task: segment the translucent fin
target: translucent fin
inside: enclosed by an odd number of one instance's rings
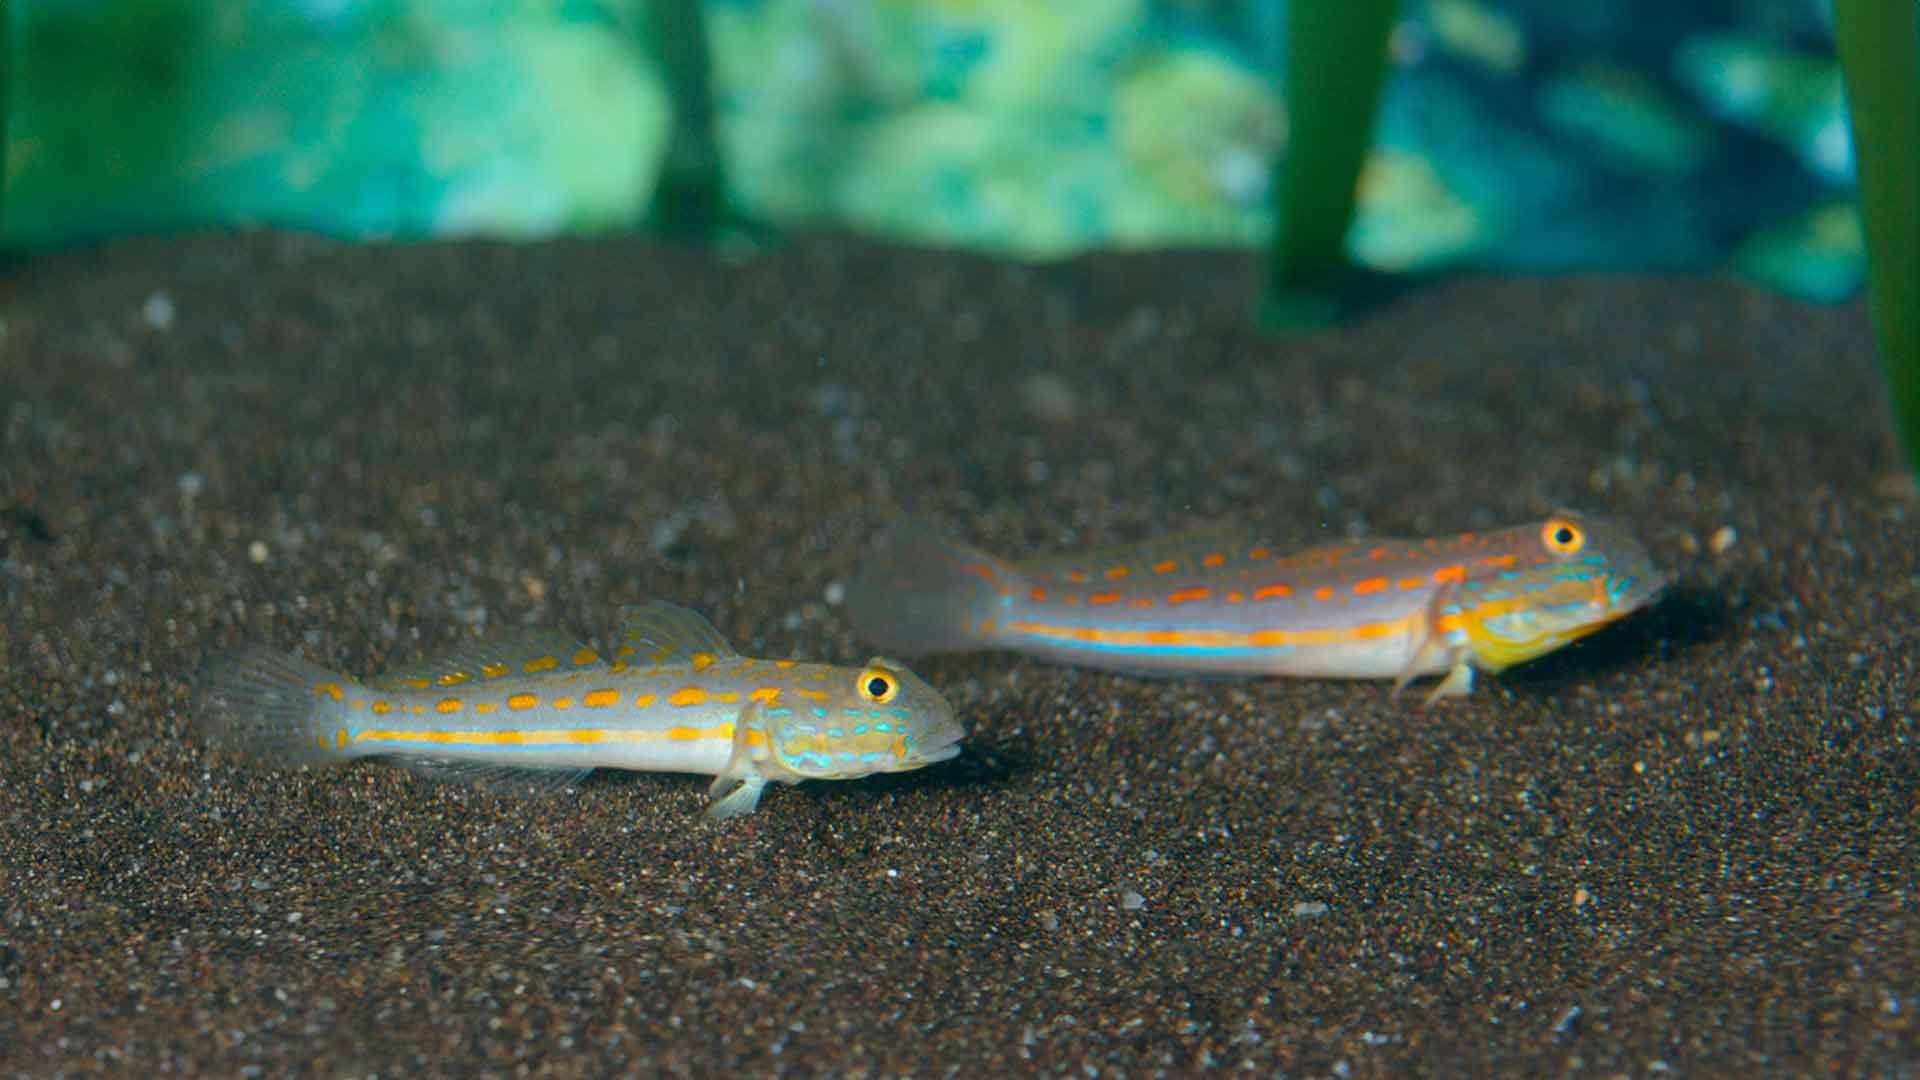
[[[472,785],[505,794],[556,794],[577,786],[594,769],[562,766],[543,768],[441,759],[405,757],[394,759],[412,771],[435,780]]]
[[[471,642],[430,660],[393,669],[367,681],[369,687],[388,690],[422,690],[437,687],[450,687],[505,677],[519,678],[566,675],[585,670],[604,670],[606,662],[599,654],[566,633],[549,630],[513,630],[482,640]]]
[[[709,794],[714,800],[706,811],[706,816],[714,820],[725,820],[747,815],[755,810],[768,781],[760,776],[737,777],[721,776],[710,786]],[[720,793],[726,790],[727,786],[738,783],[724,796]]]
[[[1463,658],[1453,666],[1444,677],[1423,699],[1423,706],[1430,707],[1447,698],[1468,696],[1472,689],[1475,669]]]
[[[321,764],[348,761],[336,738],[337,726],[330,722],[331,705],[351,682],[325,669],[265,647],[249,646],[216,656],[197,677],[192,720],[211,741],[251,756],[284,763]]]
[[[756,809],[769,777],[763,764],[764,755],[755,751],[753,733],[761,734],[761,745],[765,746],[765,711],[763,702],[756,701],[743,709],[735,721],[731,756],[710,785],[708,795],[713,801],[706,812],[709,819],[722,820],[746,815]]]
[[[990,623],[1001,595],[1025,589],[1022,572],[1003,560],[934,534],[918,526],[902,526],[883,536],[872,555],[859,567],[847,589],[845,610],[861,638],[890,653],[909,656],[987,648],[992,645]]]
[[[688,608],[658,600],[622,608],[620,639],[615,651],[617,658],[643,664],[685,663],[702,654],[717,659],[739,656],[737,652],[717,629],[704,617]]]

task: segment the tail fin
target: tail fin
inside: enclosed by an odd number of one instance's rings
[[[981,624],[992,618],[1002,589],[1013,584],[1019,573],[1012,566],[983,552],[943,538],[919,526],[903,526],[890,531],[855,575],[847,590],[846,613],[863,639],[889,653],[909,656],[990,648],[993,640]]]
[[[200,674],[194,700],[193,720],[210,740],[253,757],[289,764],[322,764],[347,761],[350,756],[342,747],[339,696],[350,683],[342,677],[292,656],[257,646],[249,646],[216,656]]]

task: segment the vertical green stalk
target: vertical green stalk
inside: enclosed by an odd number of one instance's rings
[[[709,48],[699,0],[645,0],[651,34],[671,96],[672,124],[651,215],[656,226],[670,233],[709,236],[716,230],[722,214],[725,183],[716,130],[716,112],[713,101]]]
[[[1276,227],[1269,253],[1269,276],[1264,312],[1267,321],[1281,325],[1306,325],[1331,321],[1341,313],[1337,289],[1348,268],[1344,246],[1353,214],[1358,177],[1369,143],[1387,64],[1387,38],[1397,15],[1398,0],[1291,0],[1288,11],[1287,71],[1284,82],[1285,106],[1289,117],[1287,147],[1276,173]]]
[[[0,236],[4,236],[5,185],[7,176],[8,144],[7,136],[11,83],[13,72],[11,62],[10,29],[12,14],[12,5],[6,0],[0,0]]]
[[[1913,466],[1920,470],[1920,0],[1836,0],[1836,34],[1848,95],[1869,264],[1870,303],[1897,424]]]

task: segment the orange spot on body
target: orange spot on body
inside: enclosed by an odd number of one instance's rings
[[[495,702],[480,702],[475,704],[474,708],[476,713],[484,715],[490,715],[496,712],[499,708],[499,704]]]
[[[831,695],[822,691],[800,688],[795,688],[793,691],[796,695],[811,701],[822,702],[829,700]]]
[[[1235,591],[1228,593],[1226,598],[1228,603],[1233,604],[1238,604],[1243,602],[1245,598],[1243,593]]]
[[[1211,597],[1211,589],[1201,587],[1178,590],[1168,595],[1166,599],[1169,605],[1174,605],[1207,600]]]
[[[572,661],[575,666],[586,666],[598,663],[601,659],[597,653],[590,649],[581,649],[573,655]]]
[[[1122,596],[1116,590],[1088,595],[1087,602],[1091,605],[1107,605],[1119,602]]]
[[[463,671],[454,671],[441,674],[437,681],[442,687],[458,685],[468,681],[472,676],[468,673]]]
[[[1130,569],[1126,566],[1120,565],[1110,567],[1104,571],[1104,576],[1110,580],[1119,580],[1124,579],[1130,575]]]
[[[1433,573],[1432,577],[1433,583],[1440,584],[1463,581],[1466,575],[1464,566],[1454,565],[1441,568]]]
[[[497,679],[505,676],[510,669],[507,664],[495,664],[484,665],[481,669],[483,676],[489,679]]]
[[[342,689],[336,682],[323,682],[315,685],[314,690],[316,696],[326,696],[337,702],[345,696]]]
[[[1088,580],[1088,576],[1083,570],[1071,570],[1066,575],[1069,581],[1076,584],[1084,583]]]
[[[778,703],[781,693],[781,689],[776,687],[763,687],[752,691],[749,695],[749,700],[761,702],[771,705]]]
[[[961,567],[962,571],[990,582],[995,581],[997,576],[990,565],[979,563],[966,564]]]
[[[669,696],[668,700],[670,704],[682,707],[701,704],[707,701],[707,694],[705,690],[697,687],[683,687]]]
[[[1396,584],[1400,590],[1415,590],[1425,587],[1428,583],[1427,578],[1417,577],[1401,578]]]
[[[463,700],[449,697],[441,699],[435,706],[437,712],[444,714],[450,714],[457,713],[463,710],[464,706]]]
[[[506,703],[509,709],[516,711],[522,711],[534,708],[538,703],[538,697],[531,693],[518,693],[508,697]]]
[[[1276,583],[1256,589],[1252,596],[1256,601],[1289,597],[1293,593],[1290,586],[1280,583]]]
[[[1153,599],[1149,597],[1141,597],[1133,600],[1129,603],[1129,606],[1137,609],[1143,609],[1152,608],[1155,603]]]
[[[1263,561],[1271,557],[1271,549],[1262,546],[1251,549],[1248,554],[1249,559],[1255,561]]]
[[[428,689],[431,685],[428,679],[420,678],[409,678],[402,681],[403,685],[412,689]]]
[[[1321,586],[1315,590],[1313,595],[1317,600],[1326,601],[1331,600],[1335,594],[1335,590],[1329,586]]]
[[[1386,547],[1376,547],[1368,550],[1367,557],[1373,561],[1382,561],[1391,557],[1391,552]]]
[[[1047,593],[1044,588],[1036,586],[1031,589],[1029,595],[1030,599],[1036,603],[1042,603],[1046,601]]]
[[[1209,553],[1202,558],[1201,562],[1204,567],[1209,568],[1217,568],[1223,565],[1226,561],[1225,556],[1219,553]]]
[[[778,660],[774,662],[777,669],[789,669],[795,666],[797,662],[793,660]]]
[[[562,697],[552,700],[551,707],[556,710],[564,710],[569,709],[574,705],[574,700],[570,697]]]
[[[1173,560],[1164,560],[1154,564],[1152,568],[1156,574],[1168,574],[1178,570],[1178,563]]]
[[[582,696],[582,703],[585,707],[596,708],[612,706],[618,703],[620,696],[618,691],[611,689],[603,689],[590,692]]]
[[[1383,577],[1374,577],[1360,580],[1355,582],[1352,587],[1354,592],[1358,595],[1368,595],[1383,591],[1389,587],[1389,581]]]
[[[558,667],[559,661],[557,657],[551,656],[543,656],[527,662],[522,669],[529,674],[552,670]]]
[[[1510,554],[1495,556],[1489,556],[1478,560],[1479,565],[1501,569],[1508,569],[1517,564],[1517,556]]]
[[[713,654],[705,652],[696,652],[689,658],[695,672],[703,671],[715,662]]]
[[[383,716],[389,714],[393,707],[391,703],[387,701],[377,701],[372,704],[371,710],[374,714]]]
[[[633,706],[638,709],[644,709],[652,706],[657,699],[657,695],[650,693],[637,695],[633,702]]]

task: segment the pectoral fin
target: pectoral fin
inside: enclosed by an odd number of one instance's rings
[[[732,751],[728,761],[709,788],[709,796],[713,801],[706,813],[710,819],[723,820],[745,815],[755,810],[769,778],[761,763],[764,753],[764,702],[754,701],[740,712],[734,723]],[[761,735],[761,746],[755,747],[754,733]]]
[[[1406,687],[1423,673],[1432,670],[1437,659],[1445,664],[1445,676],[1423,699],[1423,707],[1429,707],[1445,698],[1465,696],[1472,690],[1473,676],[1469,650],[1463,646],[1447,645],[1441,623],[1442,615],[1457,593],[1458,581],[1449,581],[1435,591],[1424,607],[1415,627],[1406,665],[1395,679],[1389,699],[1397,702]]]

